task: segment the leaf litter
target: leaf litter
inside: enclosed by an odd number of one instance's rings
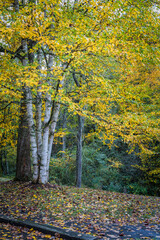
[[[131,226],[133,225],[140,229],[143,227],[146,229],[154,229],[158,232],[160,229],[160,198],[156,197],[145,196],[111,192],[96,190],[85,188],[78,189],[74,187],[51,185],[53,184],[40,185],[36,184],[10,181],[5,183],[0,184],[1,193],[0,194],[0,210],[1,214],[18,219],[28,220],[43,224],[48,224],[66,229],[96,236],[101,239],[117,239],[117,235],[120,239],[124,238],[124,233],[120,231],[124,226]],[[133,229],[129,231],[133,232]]]
[[[15,240],[17,239],[21,240],[23,239],[28,240],[32,239],[39,240],[45,240],[49,239],[58,240],[64,240],[61,238],[57,238],[56,236],[52,236],[49,234],[44,234],[38,231],[36,231],[33,229],[29,229],[25,227],[15,226],[8,224],[4,223],[0,223],[0,240],[4,240],[8,239]]]

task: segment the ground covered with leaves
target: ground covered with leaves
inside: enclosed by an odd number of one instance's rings
[[[8,224],[4,223],[0,223],[0,240],[4,240],[9,239],[14,240],[18,239],[20,240],[24,239],[29,240],[33,239],[38,240],[45,240],[49,239],[58,240],[62,239],[63,240],[62,238],[59,238],[55,236],[51,236],[50,234],[43,234],[42,232],[36,231],[33,229],[29,229],[25,227],[15,226]]]
[[[93,235],[103,239],[117,239],[117,236],[127,239],[127,236],[125,237],[123,229],[126,229],[126,226],[130,226],[132,232],[135,231],[134,227],[136,226],[137,232],[144,228],[149,230],[148,232],[156,229],[158,233],[160,230],[160,198],[156,197],[133,195],[82,188],[78,189],[73,187],[61,187],[49,184],[45,185],[37,185],[30,182],[25,183],[19,182],[9,181],[4,183],[0,182],[0,214],[17,219],[34,221],[38,223],[49,224],[58,227]],[[137,238],[128,237],[128,239],[139,239]],[[146,238],[150,239],[152,238],[146,237]]]

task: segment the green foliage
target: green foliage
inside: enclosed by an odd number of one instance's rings
[[[1,161],[0,176],[4,176],[8,175],[10,176],[15,175],[16,163],[16,149],[15,147],[11,147],[10,144],[7,144],[4,149],[6,150],[0,150],[1,156]]]
[[[148,190],[147,186],[145,186],[145,182],[141,183],[141,184],[136,182],[135,183],[131,183],[131,184],[127,186],[128,193],[129,192],[133,194],[137,194],[146,195],[150,192],[148,192],[149,188]]]
[[[108,187],[111,183],[112,182],[113,184],[116,183],[117,178],[118,174],[118,170],[114,168],[110,167],[108,159],[106,154],[100,150],[97,143],[93,142],[89,145],[85,145],[83,148],[83,173],[82,180],[84,184],[85,185],[89,187],[104,189],[108,189]]]
[[[74,185],[75,181],[75,154],[70,155],[66,153],[64,158],[60,157],[56,157],[51,158],[50,167],[50,176],[49,181],[51,182],[55,182],[58,184],[70,185]],[[62,152],[58,153],[61,154],[61,153]]]
[[[110,148],[106,145],[102,145],[101,141],[97,139],[92,139],[92,141],[84,143],[83,148],[83,162],[82,181],[82,185],[88,187],[96,189],[101,189],[109,191],[119,192],[123,192],[135,194],[150,195],[159,195],[159,181],[152,181],[153,177],[149,179],[144,171],[136,166],[141,166],[141,159],[137,156],[138,148],[133,152],[129,154],[129,149],[128,145],[123,142],[122,139],[117,139],[114,145]],[[58,155],[51,159],[50,173],[50,179],[51,183],[53,180],[59,184],[74,185],[75,181],[75,167],[76,151],[75,147],[65,152],[65,158],[60,158],[61,152],[57,153]],[[72,136],[69,136],[68,140],[69,142],[69,138]]]

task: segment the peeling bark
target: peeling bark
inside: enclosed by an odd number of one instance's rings
[[[42,147],[42,151],[40,167],[40,180],[39,178],[40,183],[44,183],[48,182],[47,167],[48,155],[48,151],[49,133],[49,123],[51,114],[51,110],[52,104],[51,96],[48,92],[46,95],[45,102],[45,109],[44,126],[43,130]],[[49,72],[52,70],[53,62],[53,57],[50,53],[48,61],[48,70]],[[49,80],[48,79],[48,84],[50,84],[50,80],[51,74],[49,73],[48,76],[47,77]]]
[[[41,121],[42,115],[42,97],[41,86],[41,82],[39,82],[39,85],[37,89],[36,104],[36,136],[37,146],[38,162],[38,180],[39,178],[40,164],[41,160],[42,150],[42,119]],[[37,55],[38,57],[38,67],[39,71],[41,69],[42,57],[42,53],[41,49],[38,49]]]
[[[36,137],[36,133],[34,121],[33,117],[32,102],[32,97],[30,89],[27,86],[26,88],[26,94],[27,106],[28,120],[30,131],[30,136],[31,148],[33,164],[33,181],[35,184],[38,180],[38,175],[39,177],[38,170],[38,159],[37,148]]]

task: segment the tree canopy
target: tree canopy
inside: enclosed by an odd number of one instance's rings
[[[104,141],[109,140],[111,145],[116,138],[121,137],[134,148],[138,145],[141,151],[140,153],[144,163],[154,154],[159,151],[157,145],[160,140],[159,123],[159,83],[160,71],[159,67],[160,51],[159,31],[160,26],[159,3],[155,1],[135,0],[107,1],[99,0],[61,1],[57,0],[21,1],[8,0],[0,2],[0,22],[2,39],[0,44],[1,70],[0,80],[1,90],[1,109],[0,114],[2,118],[1,125],[1,145],[5,146],[6,142],[14,144],[20,109],[20,102],[24,93],[27,106],[28,121],[30,128],[31,146],[34,170],[33,177],[34,181],[44,183],[48,181],[48,170],[56,126],[61,105],[66,106],[73,115],[78,114],[89,119],[97,124],[96,135]],[[160,169],[151,169],[155,174],[159,173]],[[8,110],[7,118],[4,116]]]

